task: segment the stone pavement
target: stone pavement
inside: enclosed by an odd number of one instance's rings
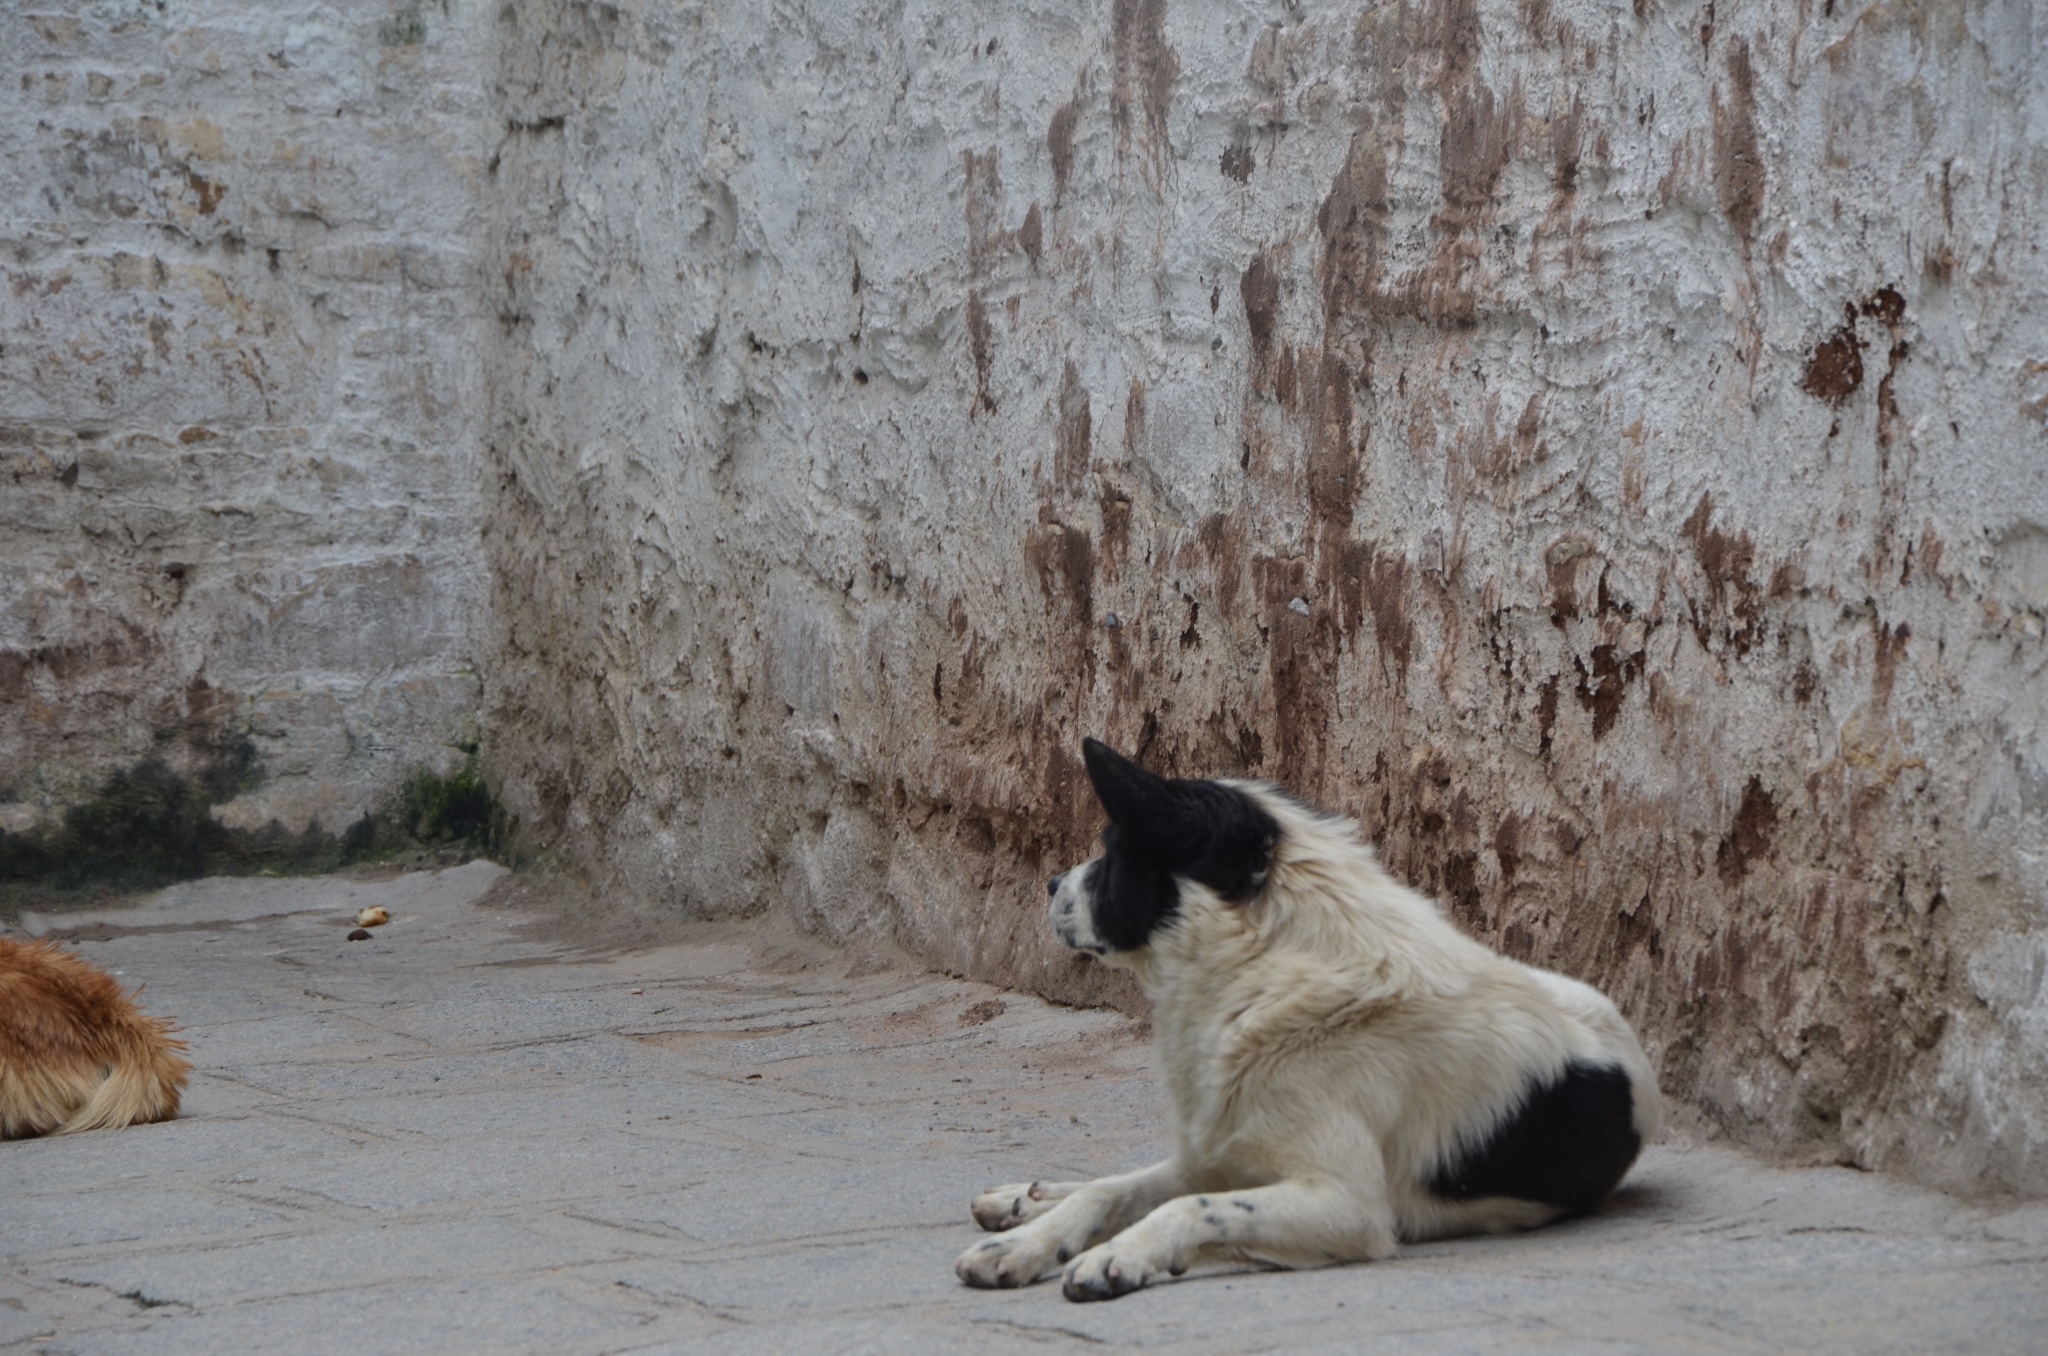
[[[829,951],[756,924],[700,925],[640,947],[505,908],[498,868],[482,862],[395,878],[200,881],[121,908],[23,917],[22,931],[68,936],[84,955],[147,986],[146,1007],[182,1020],[197,1069],[182,1118],[168,1124],[0,1145],[0,1349],[35,1352],[1004,1352],[1123,1345],[1192,1352],[2048,1352],[2048,1205],[1981,1208],[1843,1169],[1776,1170],[1722,1149],[1655,1146],[1601,1216],[1530,1235],[1415,1246],[1392,1262],[1312,1273],[1202,1275],[1103,1305],[1069,1305],[1054,1285],[1013,1292],[969,1292],[951,1277],[952,1256],[980,1236],[966,1216],[972,1194],[998,1182],[1121,1170],[1158,1155],[1165,1135],[1139,1028],[1113,1013],[1074,1011],[925,972],[886,956]],[[389,906],[394,920],[366,943],[343,940],[358,905]]]

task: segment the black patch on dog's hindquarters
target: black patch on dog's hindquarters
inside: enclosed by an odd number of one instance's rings
[[[1642,1143],[1634,1125],[1632,1089],[1627,1074],[1619,1067],[1574,1060],[1552,1079],[1531,1086],[1519,1106],[1478,1143],[1464,1147],[1434,1172],[1426,1185],[1433,1194],[1458,1202],[1497,1196],[1533,1201],[1560,1208],[1566,1218],[1591,1213],[1617,1186],[1638,1155]]]
[[[1144,946],[1155,929],[1178,913],[1180,878],[1198,882],[1230,902],[1243,903],[1264,883],[1279,832],[1277,822],[1246,794],[1210,780],[1167,780],[1147,771],[1097,740],[1084,740],[1084,760],[1097,796],[1113,823],[1103,836],[1105,851],[1090,883],[1095,934],[1112,949],[1131,950]]]

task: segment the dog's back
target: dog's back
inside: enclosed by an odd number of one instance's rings
[[[172,1037],[170,1021],[144,1016],[113,977],[51,944],[0,940],[0,1139],[115,1127],[175,1117],[191,1066],[176,1054],[186,1046]]]

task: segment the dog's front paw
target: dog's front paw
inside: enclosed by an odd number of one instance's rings
[[[1027,1232],[981,1242],[960,1255],[954,1265],[956,1276],[964,1283],[975,1288],[1013,1288],[1031,1284],[1052,1275],[1065,1259],[1063,1250],[1056,1251],[1046,1241]]]
[[[1064,1271],[1063,1294],[1070,1301],[1080,1302],[1118,1298],[1151,1283],[1157,1277],[1140,1258],[1128,1251],[1118,1254],[1113,1241],[1081,1253]]]
[[[976,1197],[971,1206],[971,1213],[975,1222],[986,1230],[999,1231],[1011,1229],[1050,1210],[1057,1202],[1048,1195],[1043,1184],[1035,1182],[995,1188]]]

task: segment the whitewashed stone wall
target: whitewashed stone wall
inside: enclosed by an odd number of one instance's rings
[[[489,540],[499,627],[488,728],[504,789],[529,833],[678,908],[717,910],[784,896],[817,928],[891,934],[942,964],[1073,998],[1127,998],[1045,938],[1037,880],[1085,852],[1096,821],[1074,754],[1092,731],[1177,772],[1260,772],[1360,818],[1393,865],[1502,947],[1607,985],[1648,1032],[1668,1086],[1743,1141],[1967,1187],[2048,1187],[2048,683],[2048,413],[2048,99],[2036,6],[1839,0],[1420,0],[1406,4],[573,4],[520,0],[500,23],[501,108],[520,127],[498,165]]]
[[[484,6],[36,0],[0,16],[0,653],[0,829],[28,830],[93,792],[107,773],[158,755],[177,771],[209,765],[240,738],[252,742],[265,780],[215,811],[231,826],[342,829],[418,766],[445,770],[478,735],[484,570],[477,548],[477,437],[483,405],[474,258],[490,146]]]

